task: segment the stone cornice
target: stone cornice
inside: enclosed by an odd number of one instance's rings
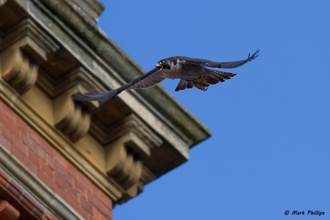
[[[71,95],[78,92],[107,90],[115,88],[144,73],[141,68],[95,26],[77,14],[69,4],[63,4],[56,0],[11,0],[0,7],[0,14],[10,11],[10,17],[0,17],[0,98],[55,148],[110,197],[115,203],[122,203],[134,197],[143,190],[143,186],[186,161],[189,156],[189,148],[210,136],[210,131],[159,85],[147,91],[129,91],[122,94],[92,116],[91,112],[99,102],[73,102]]]
[[[107,63],[111,63],[111,67],[120,73],[124,73],[119,76],[123,79],[118,82],[125,83],[145,73],[143,69],[124,52],[97,27],[86,23],[71,12],[73,10],[60,4],[60,0],[39,0],[44,4],[52,8],[57,15],[67,23],[68,22],[73,31],[75,31],[79,36],[83,38],[87,44],[91,46],[90,48]],[[209,129],[204,126],[198,119],[189,112],[171,95],[164,89],[160,86],[149,89],[153,92],[140,90],[136,93],[142,94],[140,95],[157,110],[162,112],[170,122],[187,136],[189,136],[189,146],[191,147],[210,136],[211,133]],[[114,89],[114,85],[106,84],[104,89]],[[167,106],[171,106],[171,109],[168,109]]]

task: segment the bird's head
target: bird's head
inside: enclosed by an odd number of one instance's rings
[[[165,69],[169,69],[171,68],[170,61],[168,60],[163,60],[159,61],[156,65],[156,67],[160,70]]]

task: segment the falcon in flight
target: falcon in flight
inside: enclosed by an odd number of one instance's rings
[[[235,68],[244,65],[244,64],[253,60],[259,56],[260,49],[251,55],[249,54],[247,59],[229,62],[216,62],[203,59],[180,56],[175,56],[160,60],[156,65],[156,67],[145,74],[124,85],[123,86],[113,90],[102,92],[80,94],[82,93],[75,94],[71,97],[75,100],[80,101],[94,101],[101,100],[103,101],[93,112],[97,111],[113,98],[125,90],[130,89],[142,89],[154,86],[167,78],[174,79],[179,78],[180,80],[175,90],[178,91],[195,87],[201,90],[206,91],[210,85],[213,85],[230,79],[236,75],[235,73],[224,72],[208,68],[206,67],[217,68]]]

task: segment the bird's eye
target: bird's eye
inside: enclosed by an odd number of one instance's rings
[[[163,68],[164,61],[163,60],[159,61],[156,65],[156,67],[161,68]]]

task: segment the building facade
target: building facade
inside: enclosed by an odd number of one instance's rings
[[[103,91],[116,88],[143,74],[144,70],[139,66],[96,26],[97,18],[104,9],[98,0],[0,0],[0,219],[112,219],[112,210],[115,204],[121,204],[136,196],[143,191],[144,186],[188,160],[189,149],[210,136],[210,131],[160,86],[148,89],[124,92],[92,116],[91,111],[100,104],[96,102],[74,102],[70,97],[77,92]]]

